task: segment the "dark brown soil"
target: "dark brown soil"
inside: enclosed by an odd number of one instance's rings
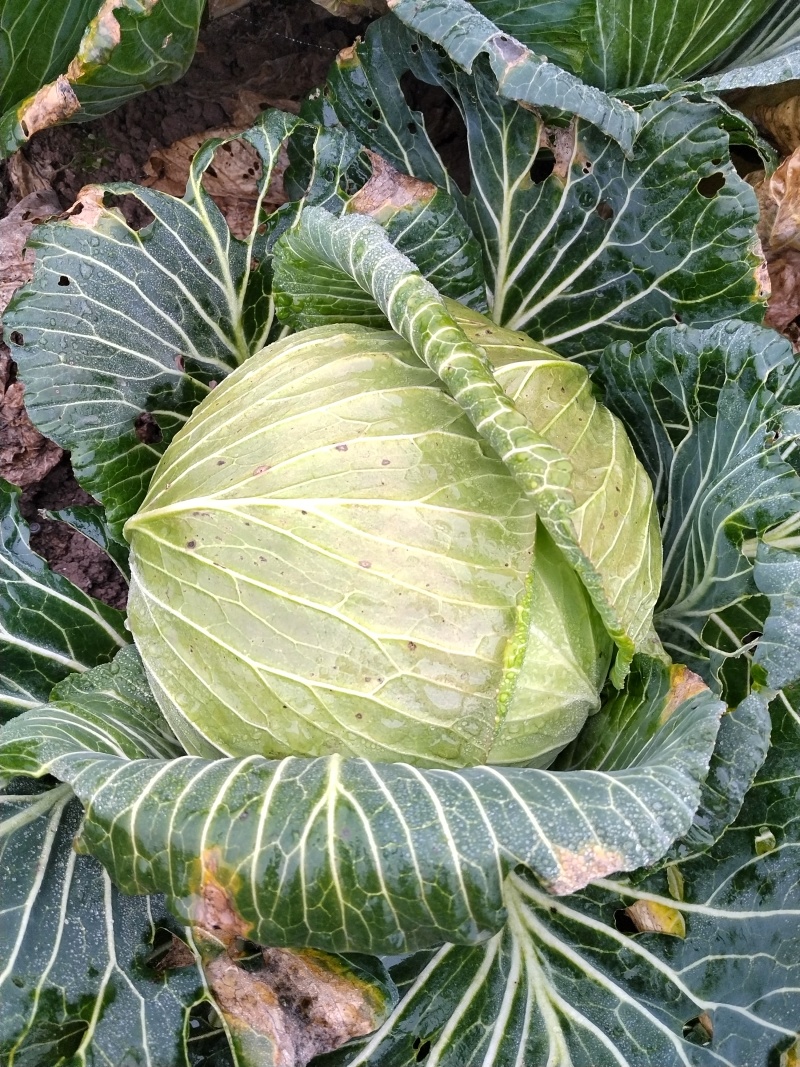
[[[322,83],[338,51],[352,42],[362,27],[333,16],[306,0],[251,0],[248,6],[208,24],[202,31],[194,63],[181,81],[136,98],[123,107],[94,123],[62,126],[37,134],[22,153],[34,177],[46,181],[56,192],[63,208],[70,207],[83,185],[101,182],[142,181],[143,169],[152,152],[186,136],[236,121],[242,93],[258,94],[258,105],[296,109],[305,94]],[[0,407],[0,438],[19,435],[19,450],[15,440],[3,442],[16,456],[13,479],[25,487],[22,502],[23,513],[31,525],[31,545],[58,571],[88,593],[118,607],[125,607],[126,582],[100,548],[64,524],[43,519],[38,512],[93,502],[74,480],[67,455],[53,466],[57,457],[43,440],[33,440],[32,427],[20,415],[19,407],[8,403]],[[11,186],[8,164],[0,162],[0,219],[22,196]],[[14,382],[15,366],[0,351],[0,401]],[[136,200],[127,198],[122,206],[131,225],[142,226],[148,219]]]

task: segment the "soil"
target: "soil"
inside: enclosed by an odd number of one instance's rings
[[[119,181],[142,182],[150,155],[185,137],[237,122],[241,116],[243,98],[258,111],[272,105],[295,111],[305,94],[322,83],[338,51],[350,44],[365,27],[331,15],[307,0],[252,0],[246,6],[203,27],[197,53],[188,73],[178,82],[137,97],[118,110],[92,123],[61,126],[36,134],[10,168],[9,162],[0,162],[0,219],[4,218],[32,189],[53,188],[62,209],[69,208],[84,184]],[[93,502],[73,478],[68,456],[35,432],[22,407],[22,390],[7,348],[0,343],[0,475],[25,488],[20,506],[31,527],[31,545],[56,570],[92,596],[124,608],[127,585],[103,550],[64,524],[43,518],[39,512]],[[131,225],[139,227],[150,220],[136,199],[128,197],[119,204]]]

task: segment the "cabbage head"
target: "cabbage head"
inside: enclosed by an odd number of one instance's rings
[[[583,582],[549,535],[520,486],[435,375],[400,336],[390,331],[351,325],[328,325],[303,331],[270,345],[232,374],[202,403],[164,454],[143,505],[126,527],[132,550],[130,625],[161,708],[187,751],[200,755],[316,756],[337,753],[379,761],[457,767],[488,763],[547,766],[597,709],[616,649]],[[619,422],[595,398],[585,369],[459,305],[447,306],[468,337],[483,348],[502,387],[534,429],[568,456],[573,466],[574,524],[583,551],[608,580],[618,602],[644,601],[651,609],[660,584],[661,550],[651,484]]]

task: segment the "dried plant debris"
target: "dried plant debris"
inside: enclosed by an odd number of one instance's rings
[[[245,140],[229,141],[220,147],[203,178],[203,185],[224,215],[233,234],[242,240],[249,234],[257,206],[259,181],[261,176],[261,162],[255,150]],[[166,148],[156,149],[144,167],[144,185],[156,188],[177,197],[182,197],[185,191],[192,158],[204,141],[213,137],[224,138],[234,136],[242,130],[232,126],[227,126],[184,137]],[[287,201],[283,183],[283,175],[289,161],[284,148],[281,154],[263,204],[264,209],[268,214]]]
[[[754,186],[760,206],[759,234],[769,274],[771,293],[769,299],[766,323],[786,335],[800,351],[800,254],[800,146],[780,166],[770,178],[760,171],[748,178]]]

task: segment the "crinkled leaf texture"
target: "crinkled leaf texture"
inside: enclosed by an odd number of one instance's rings
[[[281,316],[294,325],[311,325],[332,315],[321,287],[337,287],[340,278],[355,280],[425,364],[436,373],[486,443],[502,461],[532,503],[538,518],[581,580],[618,651],[610,677],[620,685],[634,651],[650,649],[652,604],[658,582],[649,497],[631,464],[621,461],[624,477],[612,476],[622,500],[629,492],[628,504],[617,509],[625,517],[640,516],[632,525],[636,547],[620,572],[610,563],[601,523],[599,533],[581,525],[582,491],[590,498],[595,493],[579,485],[584,472],[574,473],[569,431],[562,437],[563,426],[548,436],[549,419],[526,418],[525,375],[514,377],[513,352],[515,343],[527,342],[501,333],[497,345],[507,366],[509,390],[518,393],[518,404],[500,386],[481,342],[483,330],[493,331],[485,319],[457,321],[434,288],[421,277],[409,260],[393,249],[382,230],[368,219],[352,217],[337,221],[321,208],[305,208],[294,228],[283,235],[275,249],[275,297]],[[589,383],[579,370],[578,398]],[[602,415],[588,396],[586,414]],[[610,426],[607,431],[614,440],[617,432]],[[457,317],[463,313],[452,305]]]
[[[186,71],[194,53],[204,0],[62,0],[5,0],[0,11],[0,158],[11,153],[37,131],[62,122],[95,118],[115,108],[139,93],[179,78]]]
[[[289,204],[264,221],[259,200],[245,241],[233,237],[220,211],[202,187],[202,179],[223,139],[205,143],[194,157],[186,195],[182,200],[152,189],[120,184],[84,190],[80,212],[36,230],[33,240],[37,251],[33,281],[19,290],[4,315],[7,338],[26,388],[26,407],[38,428],[70,451],[77,479],[106,509],[110,535],[119,539],[124,521],[138,509],[160,455],[211,386],[280,333],[271,298],[271,243],[293,220],[297,207]],[[295,116],[269,110],[242,136],[260,155],[259,198],[265,196],[284,140],[303,131],[311,140],[312,165],[297,193],[340,213],[361,189],[393,241],[450,295],[479,309],[485,306],[480,250],[450,195],[420,182],[409,190],[407,178],[399,203],[392,203],[392,181],[383,186],[386,202],[378,194],[369,161],[359,159],[359,145],[351,138],[317,136]],[[133,232],[118,212],[103,203],[106,192],[135,194],[156,217],[152,225]]]
[[[395,168],[447,190],[455,198],[482,248],[491,315],[501,325],[526,332],[565,355],[594,362],[608,343],[625,340],[641,345],[653,330],[682,320],[702,327],[731,316],[760,321],[764,308],[755,273],[760,261],[754,250],[753,230],[759,214],[753,190],[737,175],[729,159],[729,137],[751,138],[747,124],[716,103],[676,98],[652,101],[639,111],[640,131],[629,159],[614,140],[578,117],[567,129],[546,127],[539,115],[497,95],[492,74],[477,60],[470,78],[424,41],[390,18],[371,24],[364,42],[342,54],[332,68],[319,118],[333,126],[337,118],[362,144],[382,154]],[[470,192],[465,196],[449,176],[426,131],[425,116],[408,105],[400,83],[409,73],[448,92],[464,117],[470,165]]]
[[[54,685],[74,672],[83,672],[109,659],[128,642],[123,613],[86,595],[67,579],[56,573],[30,548],[28,527],[19,512],[18,499],[21,491],[0,480],[0,723],[19,712],[38,705],[47,700]]]
[[[737,704],[750,690],[751,663],[756,683],[776,691],[800,677],[800,659],[791,635],[796,632],[797,530],[800,519],[800,478],[793,464],[800,426],[796,406],[800,384],[796,360],[788,342],[775,332],[742,322],[731,322],[703,331],[681,327],[657,332],[638,356],[625,346],[609,348],[601,364],[608,405],[633,431],[632,439],[655,487],[665,550],[664,581],[654,620],[669,653],[712,682],[720,681],[729,704]]]
[[[72,842],[82,823],[82,809],[68,785],[43,788],[29,778],[15,778],[0,795],[0,1059],[4,1063],[36,1064],[77,1062],[118,1064],[145,1061],[156,1067],[171,1067],[188,1061],[189,1013],[206,996],[204,980],[188,934],[166,912],[162,898],[123,895],[96,859],[75,853]],[[98,688],[113,692],[113,718],[109,715],[106,737],[120,755],[171,758],[180,752],[159,719],[133,649],[125,649],[114,662],[83,675],[71,675],[52,694],[58,703],[42,710],[51,731],[87,744],[92,733],[70,733],[70,725],[81,721]],[[154,952],[180,938],[180,962],[169,964],[169,954],[158,963]]]
[[[467,0],[438,0],[422,3],[417,0],[388,0],[390,10],[404,23],[436,44],[441,46],[457,65],[471,74],[474,64],[485,56],[492,71],[497,93],[506,99],[534,109],[547,109],[576,115],[593,124],[620,144],[625,153],[630,151],[638,131],[638,117],[635,111],[620,100],[609,96],[529,50],[523,43],[505,33]]]

